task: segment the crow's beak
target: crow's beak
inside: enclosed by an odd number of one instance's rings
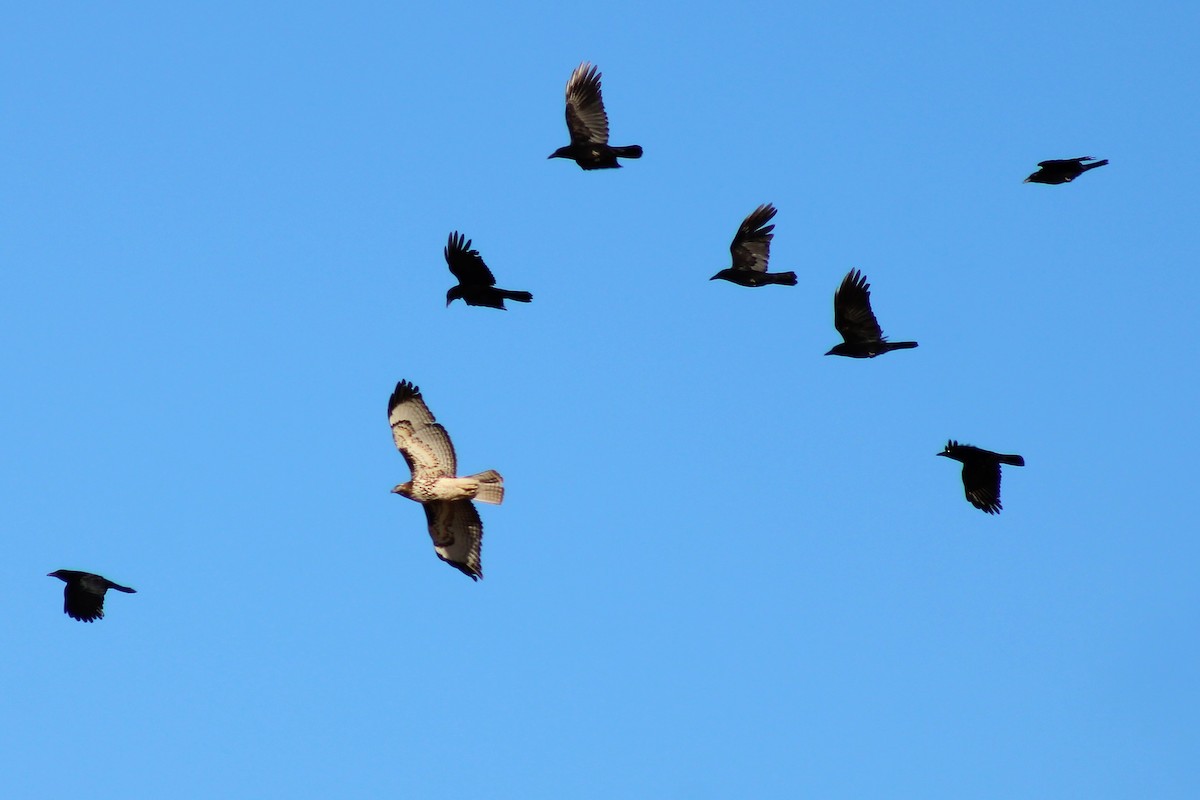
[[[947,456],[947,453],[943,451],[944,452],[939,452],[934,455],[938,456]]]

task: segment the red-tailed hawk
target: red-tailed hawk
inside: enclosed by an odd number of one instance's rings
[[[60,569],[47,575],[58,578],[66,583],[64,590],[64,612],[73,619],[89,623],[104,617],[103,603],[106,591],[111,588],[126,593],[135,593],[134,589],[117,584],[99,575],[75,570]]]
[[[480,552],[483,533],[481,520],[472,500],[500,505],[504,497],[503,479],[497,471],[489,470],[466,477],[456,477],[456,458],[454,448],[446,431],[428,409],[418,387],[407,381],[400,381],[389,399],[388,416],[395,443],[412,472],[411,480],[394,487],[391,491],[422,504],[426,514],[428,529],[437,556],[475,580],[482,578]]]

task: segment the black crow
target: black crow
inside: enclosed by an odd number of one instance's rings
[[[774,224],[767,224],[778,211],[769,203],[758,207],[745,218],[731,244],[732,267],[723,269],[709,280],[723,279],[743,286],[754,287],[772,284],[792,286],[797,284],[796,272],[770,273],[766,271],[768,266],[770,245],[773,235]]]
[[[1002,454],[949,440],[943,451],[935,455],[951,458],[963,463],[962,476],[966,499],[977,508],[989,514],[998,514],[1002,508],[1000,500],[1001,472],[1000,465],[1025,466],[1023,456]]]
[[[81,571],[61,569],[47,575],[61,579],[66,583],[64,590],[64,612],[73,619],[90,623],[104,617],[103,604],[106,591],[111,588],[126,593],[135,593],[134,589],[117,584],[99,575]]]
[[[861,358],[870,358],[894,350],[916,348],[918,342],[888,342],[884,336],[870,305],[870,286],[865,276],[856,269],[847,274],[834,296],[835,327],[845,340],[825,354]]]
[[[566,120],[571,142],[568,146],[560,147],[547,158],[572,158],[582,169],[589,170],[621,167],[616,158],[640,158],[643,153],[642,147],[637,145],[614,147],[609,145],[608,121],[602,98],[600,74],[594,65],[584,62],[575,69],[566,85]]]
[[[1038,163],[1039,170],[1026,178],[1024,182],[1031,182],[1047,184],[1060,184],[1070,182],[1088,170],[1106,165],[1110,162],[1107,159],[1084,165],[1083,162],[1095,159],[1091,156],[1069,159],[1047,160]]]
[[[450,235],[444,254],[450,270],[460,283],[447,291],[446,306],[456,299],[462,299],[467,305],[488,307],[505,310],[504,299],[527,303],[532,301],[532,294],[526,291],[496,289],[494,276],[477,251],[471,248],[471,242],[458,232],[454,232]]]

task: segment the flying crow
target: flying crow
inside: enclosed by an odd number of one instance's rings
[[[1031,182],[1047,184],[1060,184],[1070,182],[1088,170],[1106,165],[1110,162],[1106,159],[1087,164],[1082,163],[1086,161],[1093,161],[1093,156],[1068,159],[1050,160],[1039,162],[1039,170],[1026,178],[1024,182]]]
[[[566,120],[571,142],[568,146],[560,147],[547,158],[572,158],[582,169],[589,170],[621,167],[616,158],[640,158],[643,153],[642,147],[637,145],[614,147],[609,145],[608,121],[601,93],[601,75],[595,66],[584,61],[575,69],[566,85]]]
[[[483,306],[505,310],[504,299],[527,303],[532,301],[532,294],[528,292],[499,289],[495,287],[496,279],[477,251],[471,248],[471,242],[458,232],[453,232],[444,251],[445,258],[453,275],[458,279],[459,284],[448,289],[446,303],[448,307],[454,299],[461,299],[469,306]]]
[[[1023,456],[1002,454],[949,440],[943,451],[935,455],[951,458],[963,463],[962,476],[966,499],[977,508],[989,514],[998,514],[1002,508],[1000,500],[1001,472],[1000,465],[1025,466]]]
[[[64,612],[73,619],[90,623],[104,617],[103,604],[106,591],[111,588],[126,593],[135,593],[134,589],[117,584],[99,575],[75,570],[60,569],[47,575],[58,578],[66,583],[64,590]]]
[[[745,218],[731,244],[732,266],[717,273],[710,280],[723,279],[742,286],[755,287],[771,284],[793,286],[797,284],[796,272],[767,273],[770,246],[774,224],[767,224],[778,211],[769,203],[758,207]]]
[[[870,285],[862,273],[856,269],[847,274],[834,296],[835,327],[845,341],[835,346],[825,354],[861,358],[870,358],[894,350],[916,348],[918,342],[888,342],[884,336],[870,305]]]

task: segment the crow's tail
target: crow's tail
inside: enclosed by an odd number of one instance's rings
[[[636,145],[615,147],[611,148],[613,155],[619,157],[635,159],[642,157],[643,153],[643,147]]]
[[[1012,466],[1025,466],[1025,461],[1022,456],[1018,455],[996,454],[1000,463]]]
[[[1104,159],[1091,164],[1083,165],[1082,166],[1084,172],[1088,170],[1106,165],[1110,162],[1108,161],[1110,160]]]
[[[764,273],[765,282],[780,285],[793,286],[797,285],[797,277],[795,272],[784,272],[780,273]]]
[[[528,303],[532,301],[532,294],[526,291],[508,290],[499,290],[503,298],[519,302]]]
[[[116,590],[127,593],[136,593],[136,590],[131,588],[116,584],[110,581],[108,587]]]
[[[888,351],[895,350],[916,348],[919,344],[916,342],[885,342]]]

